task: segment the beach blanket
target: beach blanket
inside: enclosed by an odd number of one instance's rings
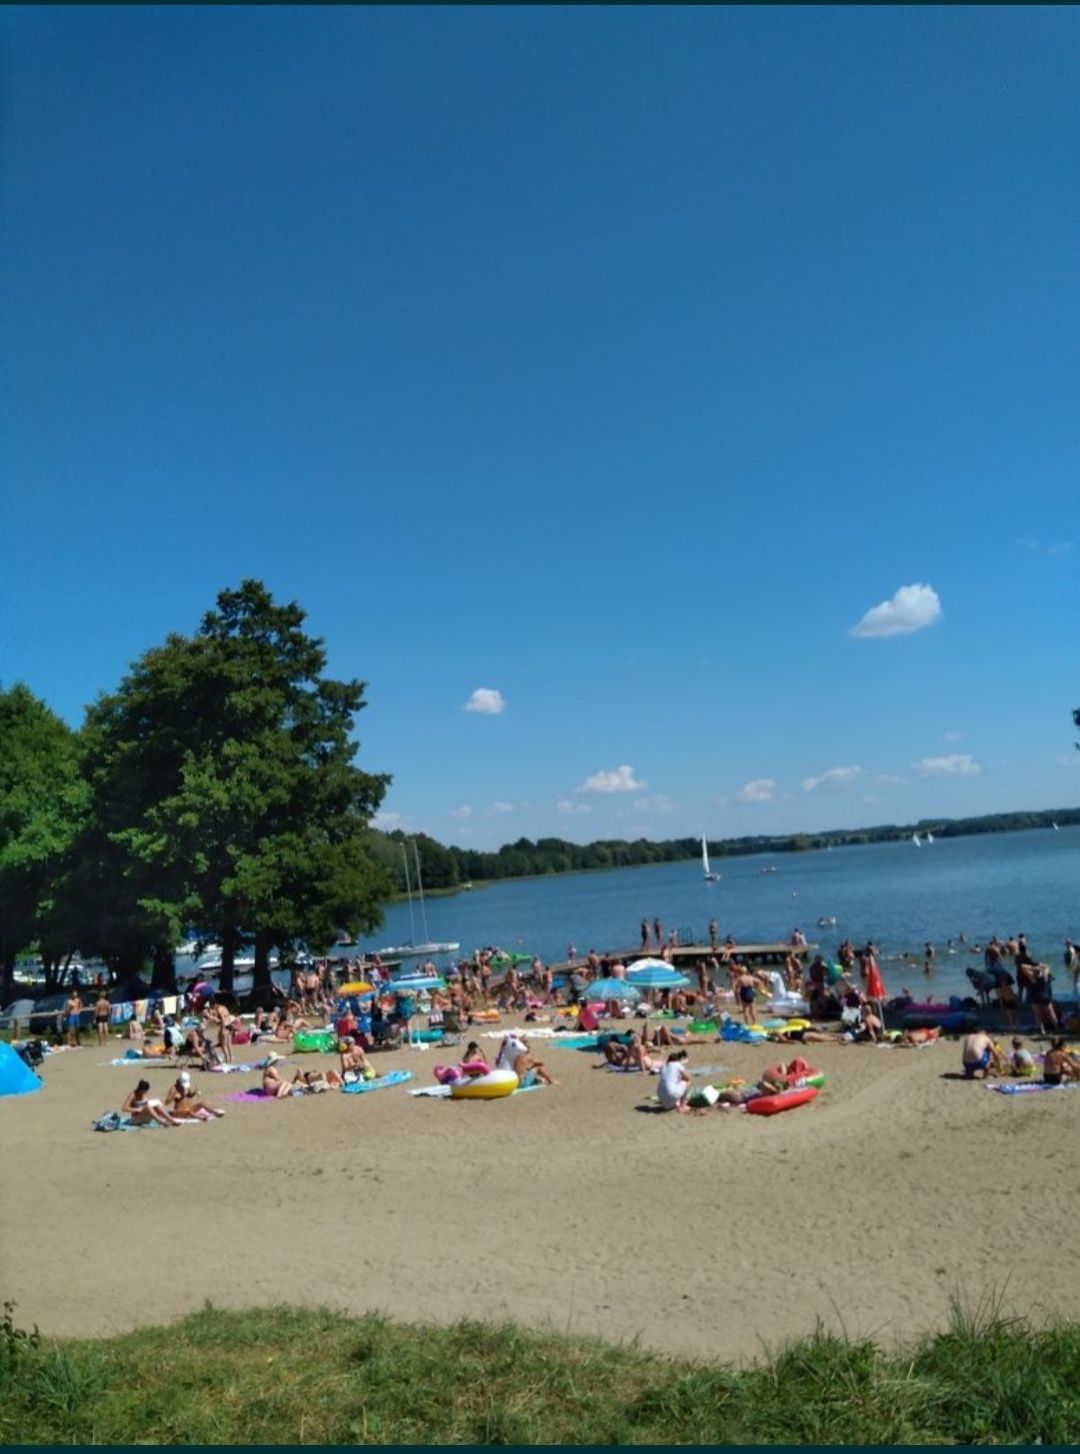
[[[415,1097],[424,1097],[442,1099],[449,1099],[451,1095],[451,1086],[433,1086],[414,1089],[408,1093]],[[520,1086],[511,1093],[515,1096],[532,1091],[547,1088],[543,1082],[535,1082],[528,1085]]]
[[[102,1064],[114,1066],[124,1066],[129,1068],[146,1065],[175,1065],[175,1061],[167,1057],[153,1057],[130,1056],[111,1060]]]
[[[558,1047],[576,1049],[597,1049],[597,1035],[576,1034],[563,1034],[556,1037],[553,1043]]]
[[[223,1064],[209,1067],[210,1073],[224,1074],[243,1073],[249,1073],[254,1071],[257,1067],[250,1064]]]
[[[143,1124],[136,1124],[129,1118],[124,1116],[119,1112],[110,1112],[92,1122],[92,1129],[101,1132],[124,1131],[132,1131],[157,1127],[161,1129],[170,1129],[153,1119]],[[178,1119],[176,1125],[181,1126],[201,1124],[194,1119],[189,1120]]]
[[[1029,1082],[1021,1084],[988,1084],[986,1088],[992,1091],[1007,1095],[1014,1095],[1027,1094],[1046,1091],[1073,1090],[1078,1088],[1078,1082],[1066,1082],[1059,1085],[1053,1085],[1042,1082]]]
[[[278,1098],[264,1093],[260,1087],[250,1089],[227,1094],[224,1098],[229,1101],[240,1102],[260,1101],[269,1103]]]
[[[413,1070],[398,1070],[390,1071],[374,1080],[366,1081],[358,1081],[341,1087],[342,1092],[348,1094],[358,1094],[383,1088],[403,1083],[413,1078]]]

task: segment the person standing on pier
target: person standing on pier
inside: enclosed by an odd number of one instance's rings
[[[710,949],[715,953],[718,948],[718,921],[714,918],[710,920],[708,931],[709,937]]]
[[[653,928],[655,941],[658,951],[663,947],[662,926],[659,917],[654,917]]]

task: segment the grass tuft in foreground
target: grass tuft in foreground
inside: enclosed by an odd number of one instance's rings
[[[1080,1422],[1080,1323],[1037,1329],[990,1304],[972,1313],[956,1308],[949,1330],[900,1355],[821,1332],[746,1370],[672,1359],[637,1349],[527,1332],[515,1326],[463,1322],[449,1328],[403,1325],[375,1316],[353,1319],[327,1312],[275,1309],[234,1313],[207,1308],[175,1325],[104,1340],[40,1341],[20,1335],[10,1315],[0,1330],[0,1441],[7,1443],[226,1443],[726,1444],[1071,1443]]]

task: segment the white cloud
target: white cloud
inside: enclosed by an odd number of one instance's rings
[[[981,772],[981,768],[969,754],[952,754],[944,756],[922,759],[912,765],[914,769],[922,778],[956,776],[971,776]]]
[[[1080,751],[1075,751],[1070,754],[1060,753],[1056,755],[1055,759],[1056,765],[1066,768],[1075,768],[1080,767]]]
[[[510,802],[502,801],[495,801],[491,806],[491,812],[498,814],[509,813],[515,811],[515,804]]]
[[[772,801],[776,783],[774,779],[765,777],[747,782],[735,795],[737,801],[748,803],[753,802],[768,802]]]
[[[900,587],[891,599],[870,608],[851,631],[852,636],[868,638],[887,637],[914,632],[929,626],[941,616],[940,600],[932,587],[921,583]]]
[[[623,765],[612,771],[600,771],[587,778],[578,790],[580,792],[592,792],[608,794],[642,790],[648,786],[647,782],[635,780],[632,767]]]
[[[566,798],[560,798],[556,804],[556,810],[559,817],[567,817],[576,814],[583,814],[592,812],[590,804],[578,803]]]
[[[402,824],[402,815],[396,812],[384,812],[380,811],[375,814],[371,820],[372,826],[383,831],[390,831]]]
[[[636,799],[633,803],[633,809],[639,813],[648,813],[653,812],[663,814],[671,813],[674,809],[674,804],[671,798],[661,793],[647,797]]]
[[[875,782],[882,785],[891,786],[905,784],[908,780],[904,775],[884,773],[879,773],[875,775]]]
[[[811,792],[822,788],[834,790],[849,787],[863,770],[858,765],[832,768],[817,776],[813,776],[803,780],[801,785],[804,792]]]
[[[964,734],[958,731],[946,731],[943,735],[943,740],[949,743],[957,743],[963,740]]]
[[[451,811],[450,817],[461,820],[466,820],[472,817],[474,809],[468,805],[462,805]]]
[[[491,715],[498,715],[505,710],[506,702],[499,690],[485,687],[481,687],[474,690],[469,699],[464,705],[463,710],[470,712]]]

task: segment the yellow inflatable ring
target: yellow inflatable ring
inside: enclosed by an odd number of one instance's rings
[[[492,1099],[510,1095],[518,1088],[519,1080],[515,1071],[495,1069],[483,1076],[467,1078],[452,1084],[450,1094],[452,1099]]]

